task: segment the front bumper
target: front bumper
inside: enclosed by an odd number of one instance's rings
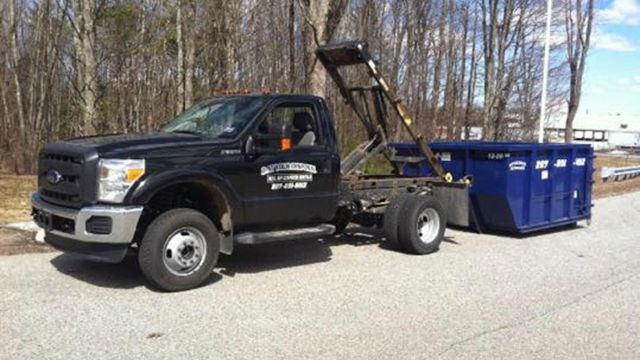
[[[31,198],[34,219],[37,224],[45,230],[45,241],[58,249],[81,253],[99,259],[113,262],[122,260],[130,243],[132,242],[138,222],[143,210],[143,206],[110,206],[100,205],[90,206],[79,209],[73,209],[50,204],[41,199],[39,193],[34,193]],[[104,220],[111,226],[98,229],[88,225],[88,223],[97,219]]]

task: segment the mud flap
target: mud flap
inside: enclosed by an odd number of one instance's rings
[[[462,187],[456,186],[448,186],[444,184],[440,185],[441,184],[436,185],[432,187],[433,194],[443,205],[446,209],[447,213],[447,221],[448,225],[452,225],[466,227],[470,226],[469,211],[469,188],[466,186]]]

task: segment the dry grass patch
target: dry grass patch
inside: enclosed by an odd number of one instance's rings
[[[596,154],[595,165],[598,170],[602,167],[617,167],[632,166],[640,164],[640,156],[613,156],[600,154]]]
[[[36,177],[27,175],[23,176],[9,175],[0,175],[0,224],[4,223],[29,220],[31,208],[30,203],[30,197],[32,192],[36,191],[37,185]]]

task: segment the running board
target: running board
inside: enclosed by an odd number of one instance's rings
[[[234,237],[235,242],[241,244],[259,244],[280,241],[302,239],[316,238],[328,235],[332,235],[335,231],[335,226],[328,224],[322,224],[314,227],[301,228],[286,230],[281,230],[266,232],[249,232],[237,234]]]

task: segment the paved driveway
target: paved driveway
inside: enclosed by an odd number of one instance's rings
[[[133,261],[118,265],[96,264],[60,252],[0,257],[0,359],[46,358],[71,359],[106,358],[195,358],[310,358],[523,359],[640,358],[640,193],[596,201],[593,226],[517,239],[449,230],[439,253],[428,256],[412,256],[385,249],[378,236],[354,233],[349,237],[327,241],[303,241],[242,248],[232,257],[224,257],[208,285],[189,292],[166,294],[148,290]]]

